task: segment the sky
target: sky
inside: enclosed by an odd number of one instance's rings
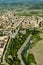
[[[28,1],[32,2],[36,2],[43,1],[43,0],[0,0],[0,3],[6,2],[7,3],[18,2],[28,2]]]

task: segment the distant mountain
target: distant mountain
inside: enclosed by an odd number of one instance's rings
[[[4,9],[4,8],[8,9],[6,8],[10,9],[19,8],[24,8],[22,7],[26,8],[27,7],[29,9],[43,9],[43,0],[0,0],[0,8]]]
[[[42,2],[43,0],[0,0],[0,3],[10,3],[21,2]]]
[[[31,9],[43,9],[43,2],[35,4],[31,7],[29,8]]]

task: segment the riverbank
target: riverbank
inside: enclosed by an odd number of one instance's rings
[[[30,34],[27,39],[22,46],[17,53],[18,54],[18,58],[21,60],[21,64],[24,65],[25,65],[25,62],[23,58],[24,58],[24,55],[25,53],[29,47],[26,46],[30,46],[31,35],[32,36],[31,34]],[[29,44],[27,44],[28,42]],[[26,49],[26,51],[24,50]],[[25,48],[25,47],[26,47],[26,48]]]

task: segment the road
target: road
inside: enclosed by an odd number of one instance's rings
[[[6,53],[10,42],[11,38],[10,38],[6,48],[5,52],[3,56],[3,60],[2,64],[4,64],[8,65],[8,63],[6,63],[5,58]]]
[[[8,65],[10,64],[6,63],[5,58],[5,54],[6,56],[7,51],[11,38],[15,38],[16,34],[17,35],[20,28],[20,24],[21,24],[24,19],[23,18],[21,22],[20,20],[20,23],[17,24],[18,30],[17,28],[16,32],[11,35],[10,34],[10,38],[6,48],[5,52],[3,56],[3,60],[2,64],[4,64]],[[18,28],[18,26],[19,26],[19,27]]]
[[[3,56],[3,60],[2,64],[4,64],[8,65],[10,64],[6,63],[5,59],[5,55],[6,55],[9,44],[12,37],[11,35],[10,38],[6,48],[5,52]],[[19,28],[18,28],[14,34],[13,36],[15,36],[12,38],[16,38],[14,37],[18,34]]]
[[[22,59],[21,54],[24,49],[26,46],[29,40],[32,35],[30,34],[27,39],[22,46],[17,53],[18,55],[18,57],[21,61],[21,65],[25,65],[25,64]]]

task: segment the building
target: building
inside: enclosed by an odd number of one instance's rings
[[[23,23],[22,21],[22,23],[21,28],[24,29],[30,29],[31,27],[31,29],[35,28],[39,28],[39,27],[43,26],[43,19],[40,17],[33,16],[35,17],[25,18]]]
[[[8,38],[8,36],[4,36],[0,37],[0,63],[1,61],[1,60],[5,47],[8,41],[9,36]]]

